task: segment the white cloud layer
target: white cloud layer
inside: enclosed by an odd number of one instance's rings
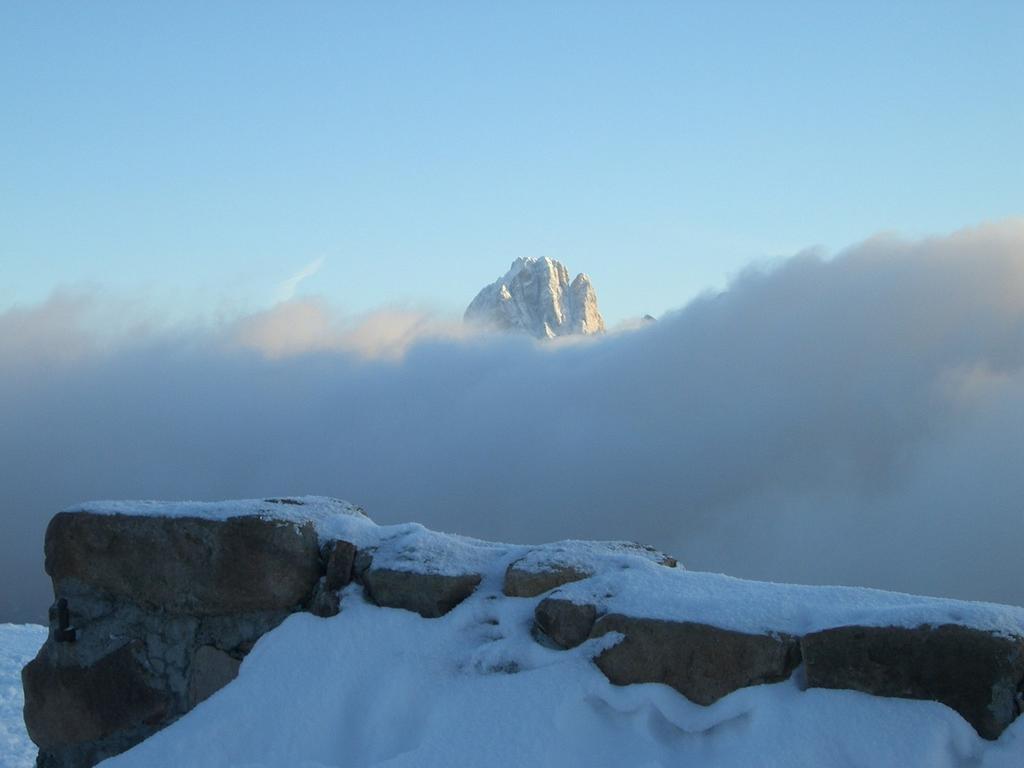
[[[643,540],[676,553],[688,566],[781,581],[849,583],[1024,604],[1019,555],[1024,547],[1024,226],[1018,219],[920,241],[875,237],[827,260],[809,253],[739,275],[724,292],[700,298],[655,324],[588,343],[551,346],[516,337],[468,336],[459,324],[415,311],[387,311],[346,319],[318,300],[294,300],[215,329],[170,332],[140,326],[98,334],[83,322],[107,302],[59,295],[40,306],[0,313],[0,457],[5,495],[0,555],[0,620],[41,617],[47,604],[40,540],[49,516],[64,505],[95,497],[221,498],[306,493],[342,496],[362,504],[381,522],[416,519],[432,527],[518,541],[573,537],[610,537]]]
[[[468,337],[470,330],[456,320],[440,318],[426,311],[398,308],[374,311],[352,318],[340,317],[323,299],[312,298],[282,302],[268,310],[247,316],[233,323],[227,330],[226,344],[258,352],[269,358],[276,359],[313,352],[335,351],[369,359],[382,358],[399,358],[415,343],[428,339],[455,339]]]

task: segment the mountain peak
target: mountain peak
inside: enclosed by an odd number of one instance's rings
[[[570,283],[568,270],[558,261],[550,258],[519,257],[515,260],[506,274],[480,291],[465,312],[465,321],[491,326],[498,329],[529,333],[537,338],[552,338],[565,335],[591,335],[605,332],[604,322],[597,305],[596,294],[588,276],[580,272]]]

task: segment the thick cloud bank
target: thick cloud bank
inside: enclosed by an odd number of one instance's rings
[[[472,336],[419,313],[383,313],[355,322],[338,322],[322,304],[291,302],[211,331],[161,331],[139,324],[113,333],[107,302],[65,296],[0,315],[0,460],[3,493],[0,550],[0,621],[41,617],[47,601],[40,538],[51,513],[86,497],[216,498],[308,493],[340,496],[361,503],[380,522],[414,519],[436,528],[519,542],[577,536],[640,539],[676,553],[688,566],[780,581],[849,583],[1023,604],[1024,483],[1024,221],[1010,221],[919,242],[875,238],[828,259],[808,253],[740,275],[722,294],[704,296],[653,325],[589,342],[551,345],[514,337]]]

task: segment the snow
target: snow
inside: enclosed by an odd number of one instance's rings
[[[615,570],[627,568],[638,557],[656,564],[664,555],[653,548],[644,547],[633,542],[615,541],[567,540],[529,548],[516,563],[517,570],[542,571],[552,567],[567,566],[583,572],[591,572],[600,568]]]
[[[375,567],[397,570],[450,575],[455,575],[493,571],[495,563],[507,558],[509,552],[517,551],[517,547],[432,531],[418,524],[405,524],[396,526],[381,526],[373,558]]]
[[[668,687],[656,684],[617,687],[609,684],[589,659],[601,645],[593,640],[571,651],[551,650],[535,643],[528,633],[535,599],[502,598],[498,580],[486,579],[477,593],[441,619],[424,619],[413,613],[368,605],[354,586],[345,590],[342,613],[328,620],[298,613],[260,640],[243,663],[238,679],[174,724],[128,752],[100,764],[105,768],[249,767],[454,768],[545,766],[682,766],[819,768],[823,766],[1019,768],[1024,752],[1024,717],[1016,722],[995,743],[982,740],[957,714],[939,703],[878,698],[847,691],[799,690],[799,674],[788,682],[739,690],[706,708],[693,704]]]
[[[24,701],[20,675],[22,667],[35,656],[47,636],[47,627],[35,625],[0,624],[0,768],[30,768],[35,765],[36,748],[29,739],[25,729],[22,713]]]
[[[186,517],[217,521],[242,516],[253,516],[290,522],[300,525],[312,523],[321,539],[343,538],[362,547],[371,541],[376,541],[378,527],[367,517],[360,507],[343,500],[320,496],[296,496],[261,499],[238,499],[218,501],[170,501],[148,500],[89,501],[66,508],[63,512],[88,512],[93,514],[168,517]]]
[[[560,595],[581,603],[592,602],[605,611],[640,617],[701,622],[727,629],[751,633],[780,632],[798,635],[844,625],[916,627],[925,624],[936,625],[954,623],[1005,634],[1024,635],[1024,608],[997,604],[926,597],[863,588],[795,585],[743,580],[719,574],[665,568],[648,562],[637,562],[618,571],[601,571],[590,579],[563,586]]]

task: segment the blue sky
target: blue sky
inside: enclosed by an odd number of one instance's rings
[[[457,312],[517,256],[549,255],[591,275],[610,321],[673,308],[749,263],[819,244],[832,252],[882,229],[918,236],[1024,213],[1024,4],[1018,2],[908,3],[168,3],[78,3],[5,3],[0,16],[0,309],[41,300],[57,287],[94,287],[141,298],[155,309],[183,316],[265,307],[281,296],[281,283],[321,258],[322,267],[298,285],[354,312],[403,301]]]

